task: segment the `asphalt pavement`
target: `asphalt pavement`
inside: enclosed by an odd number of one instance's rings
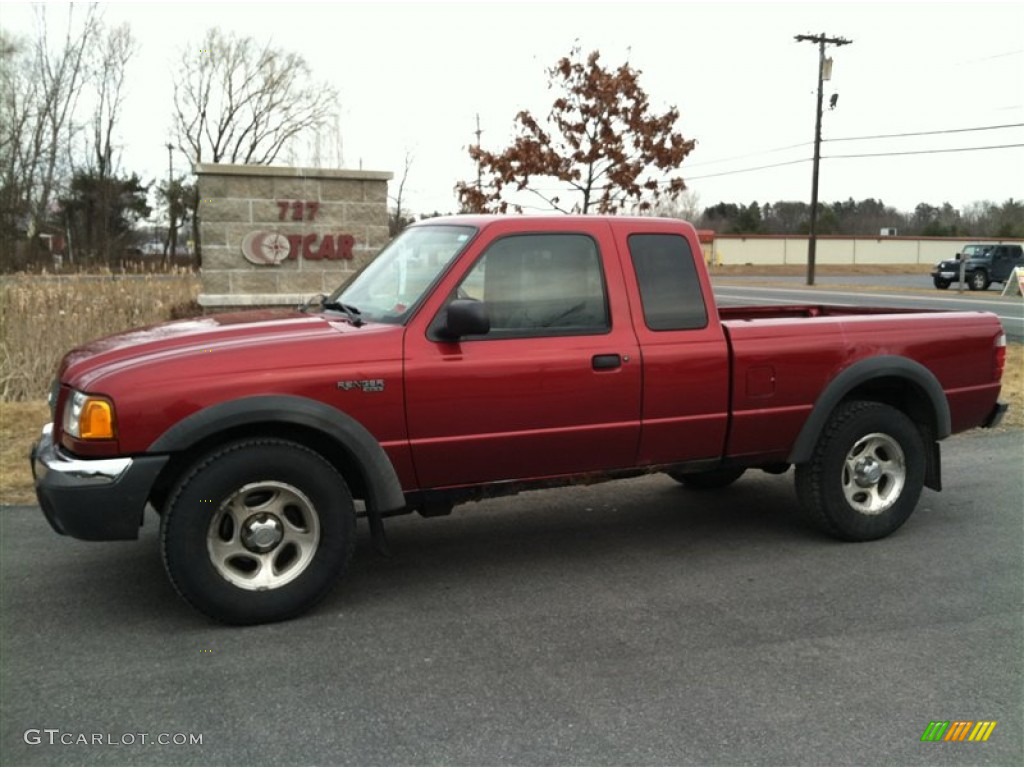
[[[449,518],[389,520],[393,557],[374,555],[364,529],[350,574],[312,614],[284,624],[232,629],[211,623],[177,600],[163,573],[152,519],[138,542],[88,543],[57,537],[34,506],[0,509],[0,712],[0,763],[7,765],[538,765],[783,764],[810,765],[1020,765],[1024,756],[1024,678],[1024,432],[971,432],[944,442],[944,493],[925,491],[915,515],[895,536],[869,544],[844,544],[821,536],[797,515],[791,477],[750,473],[730,489],[701,493],[685,490],[663,476],[532,494],[460,507]],[[921,742],[923,731],[936,720],[995,720],[997,725],[986,743]]]

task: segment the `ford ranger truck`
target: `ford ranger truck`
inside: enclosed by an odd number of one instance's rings
[[[823,530],[844,540],[863,541],[887,536],[908,520],[924,487],[941,489],[939,442],[953,433],[998,423],[1006,407],[998,401],[1005,356],[1005,335],[994,314],[807,305],[717,309],[695,231],[688,223],[657,218],[457,216],[413,224],[337,291],[297,309],[224,314],[162,324],[101,339],[69,352],[59,366],[51,397],[53,417],[31,455],[41,510],[57,532],[86,540],[136,539],[147,507],[159,514],[162,557],[171,582],[186,602],[217,620],[240,624],[282,620],[304,612],[332,588],[353,555],[357,517],[365,515],[374,547],[386,549],[384,520],[402,513],[445,515],[456,504],[524,490],[663,472],[692,489],[724,487],[752,468],[780,474],[793,465],[798,502]]]

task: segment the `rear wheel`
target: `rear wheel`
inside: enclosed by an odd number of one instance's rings
[[[739,479],[745,472],[745,468],[729,468],[700,472],[668,472],[669,476],[686,487],[698,490],[707,490],[725,487]]]
[[[914,423],[903,412],[883,404],[855,400],[840,406],[830,418],[816,446],[810,462],[796,467],[796,485],[799,499],[805,512],[829,533],[845,540],[858,541],[877,539],[889,535],[903,525],[915,508],[923,486],[925,467],[923,440]]]
[[[983,270],[977,270],[968,277],[968,285],[971,291],[983,291],[988,289],[990,282],[987,272]]]
[[[242,440],[215,450],[195,464],[172,491],[161,525],[161,543],[165,566],[172,583],[183,598],[203,613],[226,623],[251,624],[282,620],[301,614],[324,596],[347,566],[355,544],[355,515],[352,497],[342,476],[322,456],[296,443],[271,438]]]

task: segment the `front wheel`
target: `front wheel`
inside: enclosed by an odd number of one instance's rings
[[[864,401],[854,401],[840,406],[830,417],[815,448],[810,462],[796,467],[796,487],[801,505],[808,515],[835,537],[852,541],[865,541],[885,537],[903,525],[915,508],[923,486],[925,471],[925,447],[920,433],[913,422],[899,410],[883,404]]]
[[[294,442],[269,438],[255,438],[228,444],[206,455],[185,474],[170,495],[161,524],[161,543],[164,563],[172,584],[183,598],[200,611],[220,621],[233,624],[254,624],[282,620],[301,614],[324,596],[347,566],[355,546],[355,515],[353,501],[344,479],[322,456]]]
[[[934,278],[933,281],[935,288],[942,290],[945,290],[949,288],[951,283],[950,281],[942,278]]]

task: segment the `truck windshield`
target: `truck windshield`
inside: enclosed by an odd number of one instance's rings
[[[427,290],[470,241],[476,232],[474,227],[449,225],[426,225],[407,229],[394,240],[372,261],[349,281],[328,298],[328,303],[341,303],[357,311],[363,321],[401,324],[425,295]]]

